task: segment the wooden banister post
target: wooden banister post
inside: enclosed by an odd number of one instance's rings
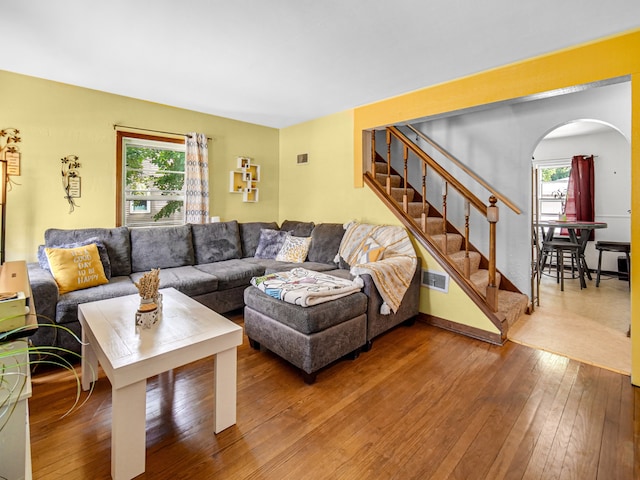
[[[391,196],[391,177],[390,179],[391,171],[391,133],[388,128],[386,132],[387,150],[387,171],[386,186],[387,194]]]
[[[470,204],[469,200],[465,200],[464,204],[465,206],[465,254],[463,267],[464,271],[464,275],[468,280],[470,277],[470,268],[469,245],[469,226],[470,208]]]
[[[447,235],[447,195],[448,185],[447,181],[443,178],[442,189],[442,220],[443,238],[441,246],[444,254],[446,255],[448,254]]]
[[[376,160],[376,133],[375,129],[371,131],[371,163],[370,167],[372,176],[375,178],[376,174],[375,168]]]
[[[495,312],[498,308],[498,287],[496,284],[496,225],[499,220],[499,209],[496,205],[497,201],[496,197],[492,195],[489,199],[490,205],[487,209],[487,219],[490,224],[489,255],[489,270],[488,274],[489,278],[486,295],[487,305]]]
[[[403,151],[404,168],[403,175],[404,190],[403,197],[403,209],[405,213],[408,213],[408,148],[405,144]]]
[[[427,233],[427,224],[428,208],[426,200],[427,196],[426,187],[427,165],[423,160],[422,165],[422,203],[421,224],[422,232]]]

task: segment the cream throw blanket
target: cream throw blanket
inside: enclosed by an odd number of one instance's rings
[[[413,246],[405,229],[399,226],[391,226],[351,223],[346,225],[346,231],[339,249],[339,254],[351,267],[350,271],[351,275],[370,274],[384,302],[379,313],[386,314],[397,311],[414,275],[417,264],[417,257]],[[363,249],[371,248],[371,238],[378,245],[385,248],[380,257],[374,262],[357,263],[364,260]]]
[[[310,271],[303,268],[295,268],[290,271],[274,273],[259,277],[251,278],[251,284],[270,296],[286,302],[304,307],[308,307],[340,298],[362,290],[362,285],[357,282],[314,271]]]

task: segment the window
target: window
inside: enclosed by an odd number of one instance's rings
[[[185,149],[184,140],[171,138],[137,134],[128,132],[117,132],[118,150],[117,160],[118,184],[117,202],[118,206],[118,225],[139,226],[184,225],[184,207]]]
[[[567,161],[557,161],[552,164],[538,164],[538,205],[539,219],[543,220],[558,219],[559,214],[564,213],[566,203],[568,182],[571,168],[571,160],[567,158]]]

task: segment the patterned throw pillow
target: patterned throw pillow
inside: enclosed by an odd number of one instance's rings
[[[279,261],[297,263],[302,263],[306,260],[311,241],[311,237],[302,237],[288,236],[285,241],[281,249],[275,259]]]
[[[274,259],[282,247],[286,238],[291,234],[286,231],[267,229],[261,229],[260,237],[259,240],[254,257],[264,259]]]
[[[60,295],[73,291],[108,283],[100,258],[96,244],[93,244],[72,248],[45,248],[46,253],[51,271],[59,289]]]
[[[385,249],[385,247],[380,246],[376,241],[371,238],[367,238],[364,242],[359,252],[357,257],[356,264],[364,264],[374,262],[382,259]]]

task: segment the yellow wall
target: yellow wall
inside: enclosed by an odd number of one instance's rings
[[[111,227],[115,225],[115,136],[113,123],[180,133],[195,131],[202,132],[213,138],[209,143],[211,199],[210,203],[211,215],[218,215],[223,220],[237,219],[241,221],[261,220],[272,221],[278,216],[278,130],[68,85],[0,71],[0,89],[3,93],[0,109],[0,128],[14,127],[21,131],[22,172],[20,177],[13,177],[17,183],[8,194],[6,237],[6,260],[20,259],[35,260],[35,254],[47,228]],[[260,203],[242,203],[240,195],[228,193],[229,171],[235,168],[236,156],[248,156],[261,166]],[[75,212],[68,214],[68,204],[63,197],[60,174],[60,158],[71,154],[79,156],[82,194]]]
[[[509,65],[361,107],[354,111],[354,181],[356,186],[362,186],[362,134],[363,130],[481,105],[629,75],[632,82],[632,184],[640,180],[640,29]],[[640,380],[640,318],[638,314],[640,307],[640,257],[632,254],[632,285],[631,300],[632,342],[632,382],[637,385]],[[634,252],[640,242],[640,224],[635,218],[640,210],[640,190],[636,188],[632,190],[631,240]],[[459,313],[457,306],[453,306],[441,316],[450,320]]]
[[[279,187],[280,195],[279,220],[312,220],[317,223],[322,222],[346,222],[352,219],[372,223],[398,224],[397,219],[385,208],[381,210],[379,201],[369,189],[353,189],[353,120],[351,112],[341,112],[280,130],[280,180]],[[308,164],[297,165],[297,154],[308,153]]]
[[[398,220],[369,188],[354,188],[353,165],[354,146],[353,139],[353,114],[349,111],[331,115],[281,130],[280,143],[280,222],[287,220],[312,220],[316,222],[344,222],[352,219],[366,223],[400,225]],[[420,311],[494,333],[499,331],[458,286],[451,281],[448,294],[425,288],[421,288]],[[422,260],[422,268],[443,271],[436,261],[414,241],[414,245]],[[301,166],[296,163],[297,154],[308,153],[309,163]]]

